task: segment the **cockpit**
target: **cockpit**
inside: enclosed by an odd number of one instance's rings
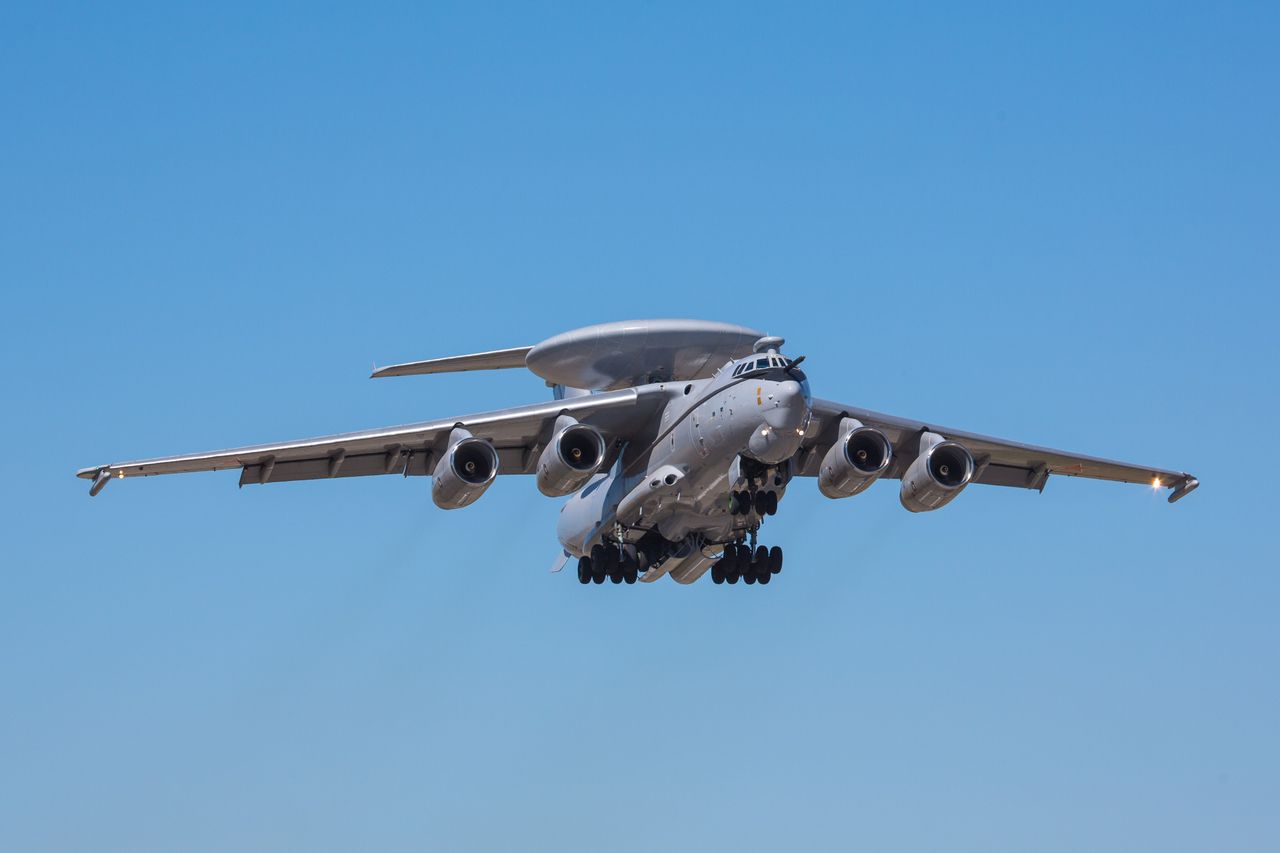
[[[805,400],[811,399],[807,376],[793,361],[774,352],[759,354],[744,360],[734,367],[731,377],[761,377],[765,376],[778,381],[793,380],[800,384]],[[769,376],[770,371],[777,375]]]
[[[734,377],[746,374],[751,375],[763,370],[784,368],[790,365],[792,361],[782,356],[774,355],[763,355],[744,361],[736,366],[732,374]],[[796,372],[800,372],[797,367]]]

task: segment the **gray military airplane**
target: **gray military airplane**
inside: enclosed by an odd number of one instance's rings
[[[710,569],[714,583],[766,584],[783,568],[783,549],[758,544],[759,531],[796,477],[815,477],[821,494],[834,499],[857,495],[880,479],[900,479],[900,501],[909,512],[931,512],[949,503],[971,483],[1042,490],[1051,474],[1169,487],[1169,503],[1179,500],[1199,485],[1191,474],[1118,462],[1027,445],[813,398],[801,362],[780,354],[784,339],[736,325],[687,319],[603,323],[557,335],[536,345],[394,365],[373,371],[373,378],[526,367],[552,387],[554,400],[505,410],[318,438],[90,467],[78,472],[96,496],[110,479],[239,468],[241,485],[371,475],[432,476],[432,499],[442,510],[464,507],[480,498],[499,474],[534,474],[538,490],[550,497],[568,496],[556,530],[563,550],[552,571],[575,559],[582,584],[651,582],[665,575],[688,585]]]

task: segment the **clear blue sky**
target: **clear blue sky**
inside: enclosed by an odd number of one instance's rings
[[[362,8],[348,13],[301,3],[177,11],[172,4],[6,9],[0,13],[0,269],[6,475],[0,491],[0,848],[17,851],[861,849],[919,851],[1259,851],[1280,849],[1280,571],[1274,548],[1280,233],[1280,19],[1273,4],[1083,4],[1032,13],[1022,2],[978,9],[684,4]],[[235,473],[117,482],[92,501],[73,470],[99,462],[385,425],[545,399],[545,387],[519,372],[368,382],[369,364],[525,344],[593,321],[683,315],[751,324],[786,337],[822,396],[1029,441],[1195,472],[1205,485],[1173,508],[1144,488],[1054,479],[1043,494],[975,488],[937,514],[906,514],[889,482],[842,503],[801,482],[766,533],[788,550],[787,571],[770,587],[580,587],[571,575],[549,576],[557,504],[513,477],[466,511],[436,511],[426,481],[382,478],[237,490]]]

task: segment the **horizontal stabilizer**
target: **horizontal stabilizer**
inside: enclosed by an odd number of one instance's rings
[[[521,368],[525,367],[525,358],[532,348],[527,346],[466,355],[446,357],[406,363],[377,368],[370,374],[372,378],[487,370]]]

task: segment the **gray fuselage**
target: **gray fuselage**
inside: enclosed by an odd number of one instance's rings
[[[787,463],[801,447],[812,401],[807,380],[797,368],[786,369],[784,359],[771,351],[728,363],[710,378],[685,382],[655,383],[644,388],[666,395],[661,415],[652,438],[623,447],[611,469],[596,476],[563,505],[557,528],[558,539],[568,553],[580,557],[608,536],[631,542],[647,531],[657,531],[667,542],[679,543],[700,537],[710,544],[740,539],[747,522],[730,511],[730,490],[753,479],[777,492],[780,497],[790,476]]]

